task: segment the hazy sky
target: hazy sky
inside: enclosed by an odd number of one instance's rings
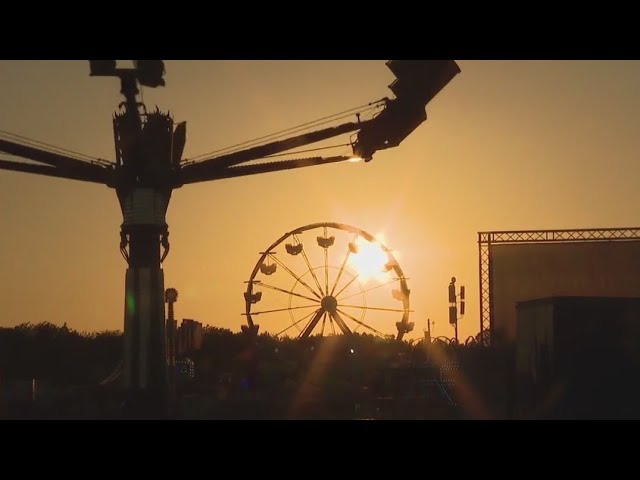
[[[428,119],[400,147],[377,153],[371,163],[330,165],[187,186],[174,192],[168,215],[172,251],[164,264],[167,287],[176,287],[180,293],[175,315],[238,331],[243,321],[243,291],[259,253],[285,232],[306,224],[327,221],[351,224],[374,234],[383,233],[388,246],[398,252],[400,263],[410,283],[417,337],[429,317],[435,321],[436,335],[453,335],[447,321],[447,285],[452,274],[467,286],[469,302],[460,330],[463,339],[479,330],[477,231],[637,226],[640,133],[640,61],[458,61],[462,71],[428,106]],[[118,250],[121,215],[114,190],[97,185],[0,170],[0,326],[47,321],[83,330],[122,329],[125,263]],[[391,95],[387,87],[394,77],[382,61],[167,61],[166,89],[144,90],[144,102],[172,111],[175,121],[188,121],[186,157],[193,156],[247,140]],[[113,161],[112,113],[120,100],[117,80],[89,77],[87,61],[0,61],[0,129]]]

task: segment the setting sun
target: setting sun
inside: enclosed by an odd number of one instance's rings
[[[359,236],[355,244],[357,250],[350,257],[350,264],[357,272],[361,281],[366,281],[370,279],[382,280],[386,278],[387,272],[385,267],[389,261],[388,255],[381,247],[380,243],[370,242],[360,237]]]

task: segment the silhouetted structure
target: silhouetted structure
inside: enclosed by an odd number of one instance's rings
[[[177,339],[178,339],[177,348],[177,353],[178,357],[181,357],[189,355],[196,351],[200,350],[202,348],[203,334],[202,325],[201,323],[191,319],[183,319],[181,325],[178,330]]]
[[[168,309],[168,315],[166,323],[166,347],[169,385],[171,393],[175,393],[175,387],[182,385],[193,379],[195,374],[194,362],[186,357],[198,351],[202,348],[203,336],[203,329],[201,323],[191,319],[183,319],[179,329],[175,314],[174,305],[177,301],[178,297],[178,292],[175,288],[170,288],[165,291],[165,299]]]
[[[168,313],[166,324],[166,348],[168,371],[168,379],[172,391],[175,384],[176,358],[177,334],[177,322],[174,316],[174,305],[178,298],[178,293],[176,289],[170,288],[165,291],[165,302],[167,303]]]
[[[480,284],[480,339],[486,343],[513,345],[516,337],[516,303],[531,300],[556,296],[640,297],[640,227],[610,229],[552,230],[485,232],[478,233]]]
[[[454,336],[456,343],[459,341],[458,334],[458,323],[460,319],[462,319],[465,313],[465,286],[460,286],[460,293],[458,294],[456,290],[456,278],[452,276],[448,289],[449,311],[449,323],[454,326]],[[457,307],[459,303],[460,308]]]
[[[135,60],[133,69],[117,68],[116,60],[90,60],[90,76],[119,78],[124,99],[112,120],[116,154],[115,162],[68,153],[63,149],[35,146],[30,140],[7,134],[0,136],[0,151],[32,162],[0,160],[1,169],[79,180],[106,185],[116,190],[123,218],[120,235],[120,250],[126,262],[123,379],[136,413],[142,411],[151,416],[160,416],[166,411],[167,365],[164,301],[164,272],[161,266],[170,249],[166,214],[173,190],[192,183],[347,161],[351,156],[318,157],[273,161],[273,156],[341,135],[358,132],[352,145],[354,155],[369,161],[377,151],[396,146],[426,119],[425,107],[461,70],[452,60],[393,60],[386,63],[398,79],[390,86],[397,98],[374,102],[383,109],[373,118],[364,121],[356,109],[349,110],[358,114],[357,121],[308,132],[282,140],[274,134],[268,140],[249,142],[252,146],[238,150],[225,149],[199,157],[198,162],[182,159],[186,140],[186,123],[175,124],[169,113],[148,110],[138,99],[138,84],[152,88],[164,86],[165,66],[163,60]],[[307,124],[310,131],[322,124],[318,121]],[[266,159],[270,161],[261,163],[252,162]]]
[[[306,338],[313,334],[326,335],[341,333],[347,335],[363,327],[367,332],[384,338],[386,334],[378,330],[381,322],[373,323],[364,314],[383,313],[391,322],[396,318],[397,339],[402,340],[404,335],[414,330],[414,323],[409,321],[410,309],[410,290],[405,276],[392,251],[364,230],[345,224],[327,222],[305,225],[285,234],[262,252],[247,283],[247,289],[244,293],[247,325],[242,327],[245,332],[257,332],[259,327],[254,322],[254,316],[281,315],[285,312],[290,316],[290,324],[275,335],[290,335],[297,330],[299,338]],[[374,288],[364,288],[358,278],[359,274],[348,267],[348,261],[361,255],[359,249],[373,248],[381,257],[378,273],[389,272],[393,276],[386,283],[389,304],[383,305],[366,303],[366,293]],[[283,299],[283,294],[289,296],[288,308],[277,308],[261,307],[260,302],[272,295]],[[322,251],[322,266],[313,268],[308,256],[315,251]],[[279,285],[273,278],[279,272],[278,267],[287,274],[286,280]],[[305,264],[293,269],[290,262],[295,258],[302,258]],[[303,235],[310,231],[315,240],[305,242]],[[337,264],[330,262],[330,249]],[[289,288],[290,279],[296,280],[294,286]],[[300,298],[304,301],[300,304],[295,303]],[[277,250],[283,246],[285,250]]]
[[[518,303],[516,358],[516,386],[514,412],[515,418],[590,419],[640,419],[640,389],[638,381],[640,377],[640,298],[603,298],[557,297]]]
[[[176,399],[174,413],[177,417],[203,418],[506,418],[508,372],[505,367],[513,357],[507,350],[482,347],[472,342],[464,346],[440,337],[431,342],[421,339],[418,347],[395,340],[360,334],[295,339],[279,338],[264,334],[254,338],[224,329],[205,327],[203,333],[203,348],[176,362],[176,383],[180,397]],[[4,373],[0,388],[21,378],[39,378],[35,404],[27,408],[11,409],[11,418],[125,418],[154,415],[144,410],[145,404],[128,403],[128,409],[122,410],[122,397],[112,383],[99,387],[94,385],[113,369],[121,355],[122,335],[117,333],[84,335],[52,325],[43,325],[0,329],[0,370]]]

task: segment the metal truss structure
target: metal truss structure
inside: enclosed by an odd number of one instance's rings
[[[590,229],[558,230],[539,230],[478,232],[479,260],[480,312],[480,329],[479,340],[485,345],[490,345],[494,325],[492,313],[493,298],[491,281],[492,277],[492,257],[491,246],[498,244],[538,243],[560,243],[583,242],[618,241],[640,240],[640,227],[630,227],[626,228]]]

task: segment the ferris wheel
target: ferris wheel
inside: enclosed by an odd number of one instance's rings
[[[246,309],[247,328],[256,332],[259,320],[265,329],[275,336],[304,338],[314,335],[324,336],[341,334],[366,333],[381,337],[395,337],[399,340],[414,327],[409,321],[410,307],[407,280],[392,251],[368,232],[352,226],[336,223],[317,223],[304,226],[285,234],[262,252],[249,278],[244,296]]]

